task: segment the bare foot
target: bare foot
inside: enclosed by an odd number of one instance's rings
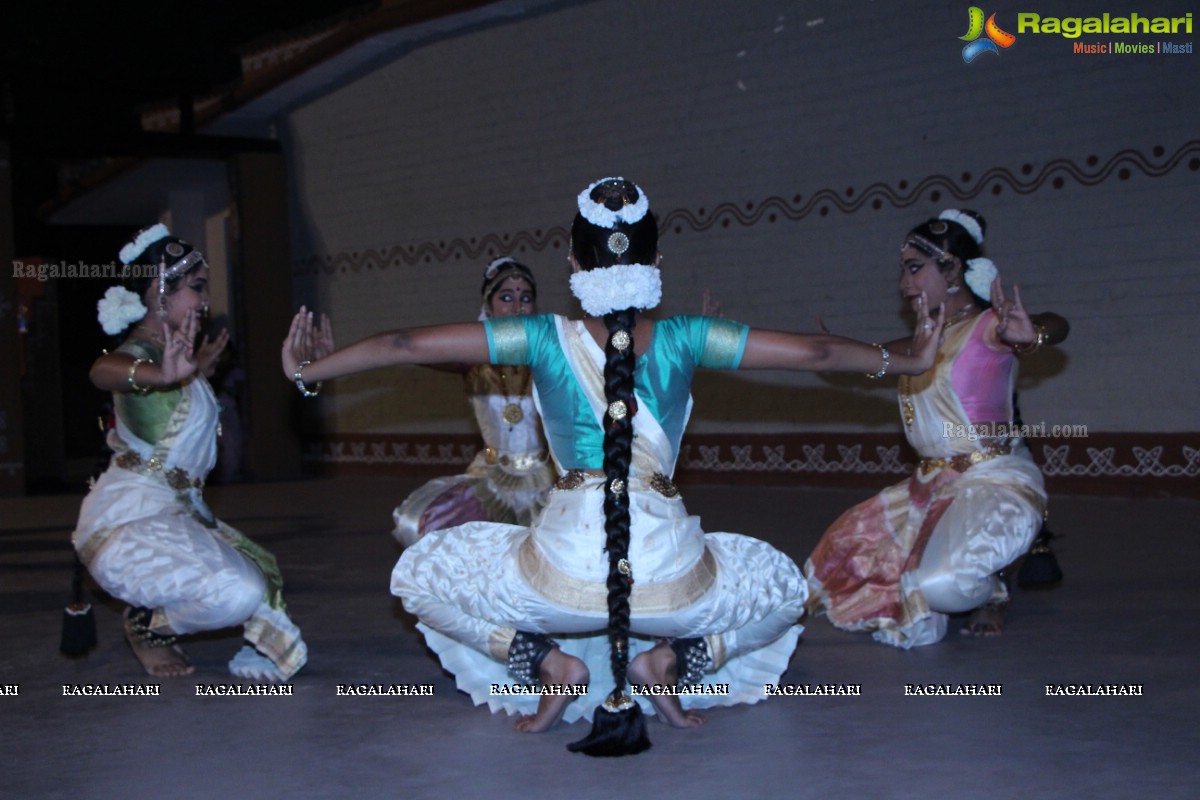
[[[959,632],[964,635],[979,636],[996,636],[1002,633],[1005,625],[1008,607],[1008,601],[988,602],[971,613],[966,622]]]
[[[667,642],[660,642],[655,647],[636,656],[629,666],[628,673],[630,682],[639,685],[675,686],[677,679],[677,662],[675,653]],[[696,727],[705,723],[705,717],[695,710],[683,710],[678,695],[650,694],[647,697],[663,720],[673,727],[680,728]]]
[[[161,678],[180,677],[192,674],[194,670],[182,648],[176,644],[165,646],[154,646],[131,631],[128,619],[129,609],[125,613],[126,621],[124,627],[125,638],[138,661],[149,675]]]
[[[587,684],[590,676],[587,666],[579,659],[563,652],[555,646],[546,656],[540,667],[539,678],[542,686],[561,686],[566,690],[575,685]],[[540,697],[537,713],[524,716],[513,725],[517,731],[531,733],[542,732],[550,729],[561,719],[567,706],[576,697],[566,691],[562,694],[547,694]]]

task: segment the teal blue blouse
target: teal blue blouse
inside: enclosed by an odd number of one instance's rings
[[[502,317],[485,321],[492,364],[527,365],[531,368],[540,401],[546,435],[553,452],[565,469],[600,469],[603,462],[603,431],[560,346],[554,315]],[[634,381],[642,412],[650,412],[663,428],[677,457],[687,416],[691,382],[695,368],[736,369],[742,359],[749,327],[728,320],[699,316],[674,316],[656,323],[650,348],[635,361]]]

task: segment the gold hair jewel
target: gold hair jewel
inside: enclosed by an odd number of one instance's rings
[[[616,350],[622,353],[629,348],[631,342],[631,338],[628,332],[624,330],[618,330],[611,336],[611,344]]]
[[[611,403],[608,408],[608,416],[615,421],[621,421],[626,417],[628,412],[626,404],[622,400],[618,400]]]
[[[605,710],[615,713],[627,710],[633,708],[636,703],[628,696],[623,693],[614,697],[611,696],[603,702],[602,706]]]
[[[628,236],[620,232],[615,232],[608,237],[607,244],[608,249],[613,253],[620,256],[628,250],[630,243]]]

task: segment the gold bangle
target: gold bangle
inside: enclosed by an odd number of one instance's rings
[[[136,358],[133,362],[129,370],[127,378],[130,390],[140,395],[144,395],[148,393],[151,387],[147,386],[141,386],[136,383],[135,376],[136,371],[139,366],[144,363],[153,363],[152,359],[142,358]]]
[[[302,396],[309,398],[317,396],[321,390],[322,382],[318,381],[314,388],[310,389],[304,382],[302,376],[303,369],[312,362],[307,360],[300,363],[294,373],[294,381]]]
[[[1020,344],[1010,346],[1014,353],[1018,355],[1027,355],[1036,352],[1046,344],[1047,336],[1045,326],[1041,325],[1035,325],[1035,339],[1031,342]]]

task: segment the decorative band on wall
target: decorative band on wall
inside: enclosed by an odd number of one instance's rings
[[[898,482],[911,473],[918,458],[898,434],[826,433],[818,434],[722,434],[685,436],[675,475],[682,484],[742,483],[781,484],[797,482],[812,486],[877,488]],[[1035,460],[1041,467],[1051,494],[1113,494],[1125,496],[1175,496],[1200,498],[1200,433],[1091,433],[1086,439],[1042,438],[1028,440]],[[306,461],[329,472],[437,476],[464,470],[483,443],[475,436],[464,434],[362,435],[335,435],[307,444]]]
[[[1114,179],[1125,182],[1136,173],[1153,178],[1163,177],[1183,165],[1192,172],[1200,171],[1200,140],[1191,140],[1168,155],[1163,145],[1153,147],[1148,155],[1134,149],[1124,149],[1103,160],[1092,154],[1079,163],[1068,158],[1053,159],[1040,166],[1028,161],[1016,170],[996,166],[980,174],[964,172],[957,176],[935,174],[914,183],[902,179],[893,186],[880,181],[861,188],[823,188],[809,195],[796,194],[790,198],[771,196],[758,202],[722,203],[711,209],[675,209],[660,218],[660,233],[703,232],[713,228],[750,227],[763,222],[798,221],[815,214],[825,216],[834,210],[850,215],[868,207],[876,211],[886,206],[903,209],[919,202],[965,201],[987,194],[998,196],[1007,191],[1026,196],[1047,188],[1062,189],[1068,182],[1089,187]],[[333,275],[358,273],[461,260],[476,262],[488,257],[567,248],[569,230],[560,226],[550,228],[388,247],[308,257],[295,262],[295,275]]]
[[[707,482],[718,476],[735,481],[778,483],[796,478],[812,485],[882,487],[899,481],[911,473],[918,458],[899,434],[826,433],[820,434],[739,435],[735,434],[685,437],[677,468],[682,482]],[[1200,433],[1091,433],[1086,439],[1049,437],[1026,440],[1031,452],[1042,471],[1050,493],[1184,496],[1200,497]]]
[[[407,473],[422,472],[432,468],[451,471],[465,468],[483,446],[480,436],[468,434],[359,434],[355,435],[329,435],[320,440],[305,441],[303,458],[306,463],[357,471],[381,469],[385,472]]]

